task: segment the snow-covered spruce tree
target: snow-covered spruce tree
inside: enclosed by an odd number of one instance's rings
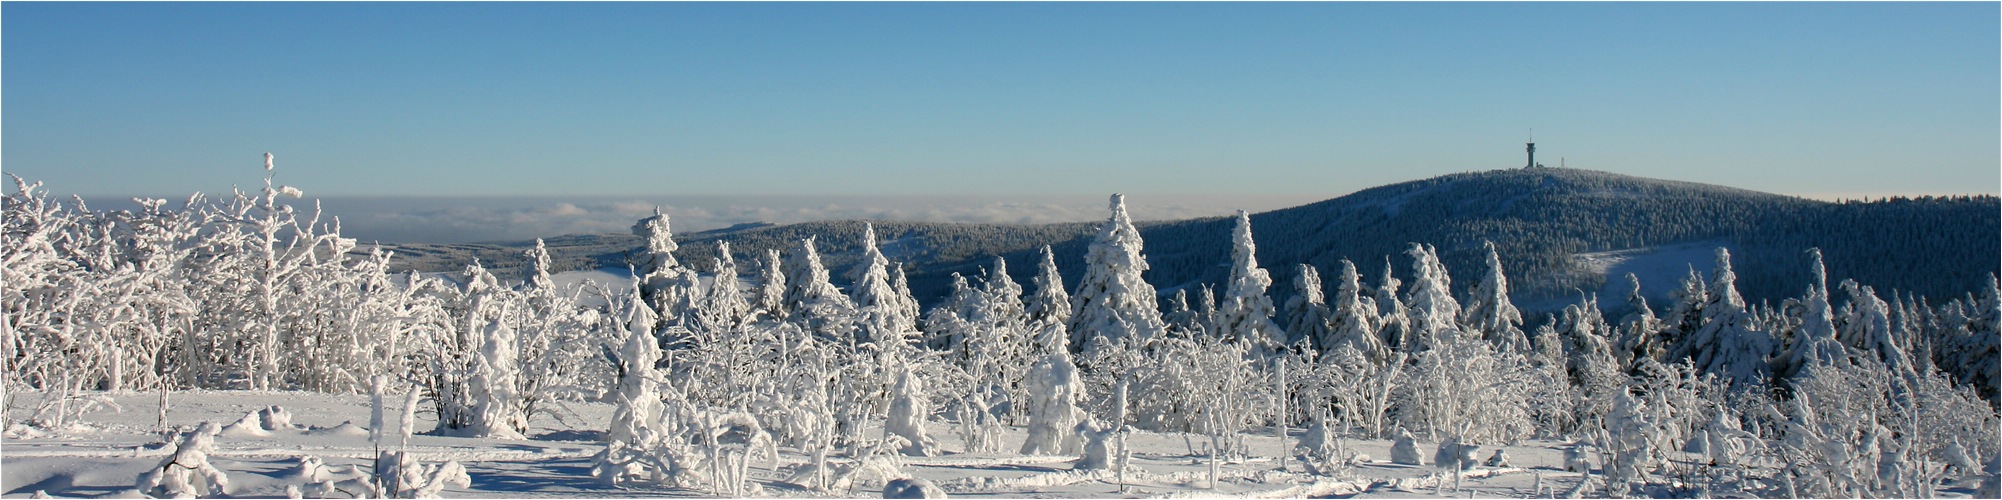
[[[759,284],[756,293],[755,309],[767,320],[782,322],[788,319],[789,312],[785,300],[785,294],[788,289],[785,275],[781,268],[782,256],[777,248],[767,249],[766,255],[758,261]]]
[[[727,241],[717,241],[716,271],[712,283],[699,303],[696,316],[700,329],[723,334],[722,341],[734,341],[752,319],[752,306],[745,298],[739,282],[738,267]]]
[[[1391,349],[1377,329],[1381,321],[1375,301],[1363,295],[1359,276],[1353,263],[1344,258],[1333,298],[1329,329],[1331,337],[1317,342],[1325,342],[1324,353],[1339,349],[1341,345],[1349,345],[1373,364],[1381,364],[1389,357]]]
[[[636,258],[635,269],[643,299],[654,309],[657,316],[655,331],[663,331],[669,325],[682,324],[684,314],[694,299],[696,281],[693,273],[681,267],[673,253],[679,248],[672,238],[669,217],[656,207],[653,216],[641,219],[632,227],[632,232],[646,243],[645,252]]]
[[[1294,295],[1287,300],[1285,308],[1289,323],[1286,329],[1293,341],[1303,341],[1317,352],[1328,352],[1332,350],[1333,335],[1332,322],[1333,313],[1326,303],[1322,281],[1317,268],[1309,264],[1301,263],[1293,279]]]
[[[1602,467],[1605,477],[1604,491],[1610,498],[1624,498],[1633,493],[1636,483],[1646,483],[1660,452],[1657,442],[1660,435],[1659,423],[1653,420],[1643,401],[1635,399],[1623,391],[1612,396],[1610,411],[1604,417],[1600,445],[1607,455]]]
[[[1623,391],[1625,378],[1611,350],[1609,341],[1604,334],[1608,329],[1598,308],[1596,298],[1592,297],[1564,309],[1559,328],[1567,353],[1566,372],[1576,398],[1575,421],[1586,428],[1598,428],[1600,419],[1613,407],[1615,396]]]
[[[994,345],[988,371],[975,377],[984,379],[982,391],[993,392],[982,397],[990,407],[1003,397],[1009,409],[1021,406],[1012,402],[1026,401],[1028,388],[1021,382],[1041,354],[1035,349],[1023,295],[1024,289],[1008,275],[1005,259],[997,256],[984,281],[985,308],[981,316],[991,332],[986,336]]]
[[[1044,356],[1030,371],[1025,383],[1029,387],[1027,403],[1029,418],[1027,437],[1020,451],[1023,455],[1073,454],[1081,451],[1081,444],[1073,430],[1086,414],[1077,407],[1078,399],[1083,396],[1085,388],[1077,366],[1073,363],[1068,345],[1070,339],[1061,323],[1048,323],[1037,338]]]
[[[1831,365],[1847,357],[1847,349],[1838,341],[1826,281],[1826,276],[1819,249],[1810,249],[1809,253],[1813,256],[1813,278],[1803,302],[1805,307],[1800,325],[1794,330],[1791,347],[1773,361],[1775,378],[1782,381],[1796,379],[1811,364]]]
[[[1375,289],[1375,303],[1377,307],[1377,332],[1387,346],[1394,351],[1410,353],[1417,350],[1412,340],[1413,325],[1409,309],[1401,298],[1399,292],[1402,282],[1395,277],[1390,260],[1386,257],[1381,279]]]
[[[900,438],[906,443],[899,451],[904,455],[925,457],[938,455],[940,451],[936,442],[927,435],[924,426],[925,417],[931,412],[928,404],[929,396],[917,374],[910,367],[904,367],[899,370],[901,374],[892,392],[894,396],[889,405],[888,416],[884,425],[884,438],[888,439],[893,436]]]
[[[1507,278],[1504,274],[1498,253],[1492,241],[1486,241],[1484,245],[1487,256],[1487,275],[1474,287],[1462,312],[1462,321],[1470,328],[1479,332],[1501,351],[1506,352],[1526,353],[1531,348],[1521,327],[1523,320],[1521,313],[1510,300]]]
[[[542,238],[536,238],[534,247],[525,253],[530,263],[530,267],[525,277],[527,285],[532,288],[553,290],[556,286],[549,272],[551,265],[551,257]]]
[[[1578,425],[1576,391],[1571,382],[1568,369],[1568,359],[1565,354],[1565,338],[1556,330],[1559,320],[1552,315],[1533,331],[1529,338],[1533,350],[1526,358],[1529,369],[1534,372],[1531,378],[1534,389],[1527,401],[1531,417],[1536,423],[1538,431],[1542,436],[1561,436],[1574,430]]]
[[[890,264],[877,247],[874,225],[864,222],[863,266],[854,278],[853,302],[856,309],[856,339],[858,343],[873,343],[886,350],[894,344],[900,345],[911,341],[906,336],[915,334],[917,318],[903,316],[902,300],[890,284]]]
[[[1046,245],[1042,247],[1042,256],[1037,275],[1031,279],[1036,289],[1024,305],[1028,325],[1035,331],[1039,331],[1051,324],[1068,324],[1071,315],[1070,297],[1059,273],[1050,246]]]
[[[1140,276],[1149,268],[1142,251],[1142,239],[1127,213],[1123,195],[1113,194],[1110,200],[1111,215],[1092,242],[1085,257],[1086,271],[1072,300],[1073,315],[1067,325],[1071,338],[1071,349],[1088,355],[1106,345],[1129,337],[1143,343],[1159,336],[1166,329],[1158,310],[1155,288]]]
[[[643,300],[636,285],[630,304],[625,307],[629,327],[624,344],[617,355],[618,379],[612,399],[617,406],[608,431],[606,448],[594,457],[592,474],[608,485],[616,486],[629,481],[659,482],[673,465],[664,462],[663,457],[654,453],[662,438],[659,426],[665,412],[658,390],[660,382],[653,371],[661,352],[652,334],[655,321],[653,310]]]
[[[1659,360],[1665,348],[1658,337],[1662,322],[1655,315],[1642,294],[1638,277],[1631,272],[1625,276],[1632,289],[1627,298],[1629,313],[1621,319],[1616,329],[1614,354],[1624,370],[1631,372],[1639,365],[1642,359]]]
[[[921,316],[920,305],[913,295],[906,275],[902,265],[892,264],[890,273],[893,295],[897,300],[899,318],[910,318],[912,324]]]
[[[2002,396],[1998,396],[1998,383],[2002,383],[2002,288],[1992,273],[1983,291],[1968,301],[1968,317],[1962,328],[1966,334],[1954,336],[1958,341],[1944,349],[1951,362],[1941,365],[1955,375],[1957,379],[1976,388],[1979,394],[1988,395],[1991,404],[2002,405]]]
[[[988,361],[980,358],[975,350],[987,350],[991,344],[982,337],[984,328],[977,324],[987,307],[987,296],[971,286],[964,277],[953,272],[947,297],[944,302],[933,308],[925,317],[925,330],[931,337],[928,343],[932,349],[944,351],[952,361],[969,368],[972,364]]]
[[[1438,259],[1436,250],[1428,245],[1413,243],[1407,254],[1414,258],[1413,267],[1414,279],[1405,301],[1409,306],[1414,350],[1424,350],[1434,342],[1444,338],[1459,335],[1458,321],[1461,307],[1451,294],[1450,277],[1443,265]]]
[[[1193,317],[1194,328],[1188,331],[1191,335],[1218,336],[1220,331],[1217,321],[1219,315],[1218,302],[1214,289],[1208,284],[1204,283],[1199,288],[1194,301],[1190,309]]]
[[[1173,296],[1167,301],[1166,309],[1163,313],[1163,320],[1169,335],[1184,336],[1192,336],[1202,334],[1206,329],[1198,319],[1196,312],[1191,309],[1188,303],[1186,288],[1176,289]]]
[[[787,264],[792,274],[787,277],[788,287],[783,299],[784,308],[789,311],[788,320],[824,340],[846,344],[856,341],[853,335],[855,306],[850,299],[831,283],[828,271],[822,264],[814,243],[815,237],[810,236],[800,241],[790,256],[791,262]]]
[[[518,370],[516,351],[518,341],[515,330],[504,322],[510,309],[504,302],[484,330],[479,355],[475,361],[474,370],[468,382],[469,396],[473,403],[472,413],[473,419],[466,428],[473,437],[505,439],[523,439],[527,426],[527,417],[521,413],[516,392],[516,378]]]
[[[1717,263],[1707,292],[1708,300],[1701,306],[1702,326],[1688,335],[1671,355],[1671,359],[1690,359],[1696,367],[1708,373],[1715,373],[1732,380],[1735,388],[1745,390],[1766,384],[1771,370],[1767,360],[1773,350],[1771,337],[1753,317],[1735,286],[1736,276],[1731,267],[1729,251],[1720,247],[1717,251]]]
[[[966,392],[958,395],[963,410],[960,415],[963,424],[992,421],[992,412],[997,410],[1005,414],[1024,411],[1006,403],[1026,400],[1028,387],[1019,384],[1026,371],[1036,361],[1036,349],[1024,333],[1019,289],[1004,273],[990,272],[984,287],[975,289],[961,276],[954,272],[949,297],[926,315],[926,328],[933,348],[944,352],[945,356],[966,380]]]
[[[1850,352],[1873,356],[1894,374],[1908,378],[1916,376],[1914,364],[1899,340],[1893,336],[1890,324],[1889,305],[1879,298],[1872,287],[1857,284],[1852,280],[1846,280],[1840,285],[1851,296],[1850,311],[1836,337],[1842,344],[1850,348]],[[1824,299],[1827,291],[1823,289]]]
[[[1664,364],[1671,364],[1679,360],[1688,360],[1687,353],[1683,351],[1686,339],[1702,328],[1704,321],[1704,306],[1710,302],[1709,287],[1704,277],[1691,265],[1677,289],[1671,291],[1671,295],[1675,300],[1668,312],[1661,317],[1661,327],[1656,336],[1662,354],[1656,359]]]
[[[1271,284],[1269,273],[1258,266],[1248,213],[1239,210],[1233,232],[1232,263],[1225,294],[1219,308],[1217,323],[1225,339],[1235,342],[1246,342],[1254,347],[1254,352],[1271,353],[1283,348],[1287,341],[1286,336],[1271,319],[1275,311],[1271,300],[1266,294],[1266,290]]]

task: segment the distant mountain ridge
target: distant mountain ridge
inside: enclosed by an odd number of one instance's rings
[[[1828,202],[1707,184],[1646,178],[1596,171],[1547,167],[1461,173],[1374,187],[1329,200],[1251,215],[1260,264],[1271,272],[1276,304],[1292,294],[1291,280],[1303,262],[1330,274],[1344,257],[1355,262],[1369,285],[1379,281],[1387,259],[1400,279],[1409,279],[1411,261],[1403,254],[1412,242],[1435,245],[1461,294],[1483,273],[1481,242],[1495,241],[1518,303],[1561,303],[1584,293],[1626,291],[1622,277],[1602,275],[1608,267],[1585,257],[1597,255],[1646,256],[1654,248],[1683,248],[1662,258],[1708,254],[1686,250],[1694,244],[1730,246],[1741,289],[1750,300],[1773,300],[1801,293],[1808,280],[1806,249],[1819,246],[1826,257],[1831,283],[1850,278],[1884,292],[1897,290],[1941,300],[1978,290],[1988,274],[2002,272],[2002,205],[1995,196],[1894,198],[1867,202]],[[1016,281],[1027,283],[1042,244],[1052,246],[1069,287],[1081,276],[1084,250],[1099,223],[1022,225],[873,221],[887,257],[904,265],[916,297],[927,305],[943,297],[952,272],[978,277],[997,255],[1006,259]],[[679,235],[681,262],[702,271],[712,270],[715,241],[729,241],[739,263],[762,257],[768,248],[790,249],[796,240],[812,235],[839,285],[859,262],[862,221],[842,220],[782,225],[751,225]],[[1230,219],[1219,217],[1139,223],[1150,268],[1145,277],[1165,294],[1206,284],[1219,285],[1228,274]],[[494,270],[520,268],[520,254],[531,242],[476,245],[394,245],[407,267],[430,271],[461,270],[472,255]],[[548,240],[558,268],[624,267],[624,255],[640,245],[631,235],[572,236]],[[1677,276],[1642,276],[1644,294],[1657,299],[1673,287]],[[1707,257],[1686,264],[1707,276],[1712,264]],[[1607,305],[1622,303],[1623,297],[1602,297]]]

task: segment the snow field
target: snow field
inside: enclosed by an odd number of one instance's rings
[[[968,453],[951,424],[932,420],[925,424],[945,453],[935,457],[902,457],[902,472],[931,481],[951,496],[983,498],[1232,497],[1273,498],[1360,495],[1364,497],[1435,496],[1443,483],[1446,497],[1530,496],[1534,475],[1541,473],[1546,490],[1571,487],[1580,475],[1559,470],[1562,443],[1533,441],[1506,448],[1515,467],[1466,471],[1459,492],[1452,491],[1452,477],[1433,467],[1390,464],[1388,440],[1348,440],[1347,449],[1377,458],[1323,477],[1308,474],[1295,459],[1287,471],[1278,471],[1271,452],[1281,447],[1268,427],[1242,437],[1253,457],[1223,462],[1215,488],[1209,484],[1204,436],[1135,431],[1127,440],[1134,454],[1123,491],[1115,470],[1072,470],[1075,455],[1018,455],[1011,453]],[[274,391],[190,391],[174,393],[167,424],[187,430],[202,422],[232,422],[273,405],[291,411],[297,430],[279,430],[266,437],[218,436],[211,462],[229,476],[227,495],[235,497],[282,497],[300,482],[293,474],[301,457],[316,457],[332,475],[365,472],[376,451],[364,434],[325,431],[368,420],[368,396]],[[454,460],[466,466],[472,486],[445,488],[444,497],[713,497],[715,492],[667,488],[605,487],[589,475],[592,456],[603,448],[599,431],[583,431],[610,421],[613,405],[597,403],[566,404],[563,418],[540,418],[530,423],[530,440],[491,439],[414,435],[409,448],[424,464]],[[126,393],[111,396],[123,411],[94,413],[83,418],[84,428],[68,433],[6,438],[0,458],[0,498],[30,497],[39,491],[55,496],[137,498],[133,480],[175,450],[160,441],[156,420],[157,393]],[[798,450],[783,446],[776,471],[755,460],[751,475],[765,497],[826,497],[782,480],[812,459]],[[841,497],[879,497],[882,481],[868,481],[834,495]],[[1003,430],[1003,449],[1018,447],[1027,434],[1018,426]],[[430,428],[434,417],[420,413],[418,428]],[[25,418],[25,408],[9,411],[10,418]],[[22,399],[37,400],[40,394],[22,394]],[[879,436],[880,426],[864,432]],[[1421,450],[1435,445],[1421,441]]]

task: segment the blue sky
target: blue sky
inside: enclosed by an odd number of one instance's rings
[[[1534,127],[1543,163],[1814,196],[1985,193],[2002,191],[2002,113],[1997,3],[1975,3],[623,3],[8,3],[0,7],[0,167],[66,194],[175,196],[258,184],[265,150],[279,156],[279,180],[320,196],[1013,195],[1177,194],[1332,197],[1370,186],[1448,173],[1520,166],[1526,130]]]

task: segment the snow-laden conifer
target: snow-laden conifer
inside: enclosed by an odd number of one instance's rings
[[[1707,294],[1709,300],[1702,305],[1702,326],[1683,339],[1672,359],[1690,359],[1697,368],[1732,380],[1739,389],[1748,389],[1753,385],[1763,384],[1768,380],[1770,371],[1767,359],[1773,350],[1771,337],[1754,318],[1736,287],[1736,274],[1732,271],[1729,251],[1720,247],[1717,251],[1716,265]]]
[[[1030,280],[1035,288],[1034,293],[1026,302],[1025,307],[1027,322],[1034,330],[1039,331],[1051,324],[1063,324],[1068,325],[1071,314],[1070,299],[1056,265],[1051,247],[1046,245],[1041,248],[1041,259],[1037,274]]]
[[[910,456],[934,456],[939,454],[938,444],[926,433],[924,425],[925,417],[930,414],[928,399],[923,382],[912,369],[905,366],[892,392],[893,397],[889,405],[888,416],[884,426],[885,439],[894,436],[901,438],[906,444],[899,450],[902,454]]]
[[[785,275],[781,268],[782,257],[778,248],[767,249],[766,255],[757,261],[759,282],[756,292],[756,309],[764,314],[765,318],[774,321],[785,321],[789,315],[789,310],[785,301],[785,295],[788,289]]]
[[[526,275],[526,282],[529,287],[540,289],[554,289],[555,286],[550,274],[551,262],[550,254],[544,243],[543,239],[537,238],[533,247],[525,253],[529,261],[530,266]]]
[[[1317,352],[1328,352],[1333,339],[1332,312],[1327,305],[1321,277],[1317,269],[1310,264],[1301,263],[1293,278],[1293,295],[1287,300],[1285,308],[1288,321],[1286,329],[1290,342],[1304,342]]]
[[[1046,354],[1030,371],[1025,383],[1030,387],[1028,402],[1029,414],[1028,435],[1020,451],[1024,455],[1049,454],[1074,454],[1081,451],[1081,444],[1074,430],[1085,414],[1076,406],[1085,389],[1083,380],[1072,360],[1068,345],[1070,336],[1066,334],[1062,325],[1054,323],[1046,326],[1038,336]]]
[[[1381,320],[1373,299],[1362,295],[1362,287],[1358,273],[1353,263],[1344,258],[1336,284],[1336,292],[1333,298],[1328,338],[1316,341],[1326,345],[1324,352],[1331,352],[1345,345],[1350,346],[1372,363],[1381,363],[1390,355],[1390,349],[1376,328]]]
[[[910,318],[912,322],[921,317],[919,302],[914,297],[904,270],[903,266],[894,264],[891,267],[891,285],[894,297],[898,300],[898,316],[902,318]]]
[[[1479,332],[1501,351],[1523,353],[1531,349],[1520,327],[1523,321],[1520,311],[1515,307],[1510,299],[1507,279],[1503,272],[1501,261],[1493,241],[1483,242],[1486,252],[1487,274],[1472,290],[1468,301],[1462,312],[1462,320],[1470,328]]]
[[[697,313],[704,329],[721,332],[733,332],[742,327],[749,321],[751,306],[744,298],[739,282],[738,268],[727,241],[717,241],[716,271],[712,283],[704,295]]]
[[[1072,297],[1072,316],[1067,326],[1071,336],[1071,348],[1079,352],[1090,353],[1126,338],[1142,343],[1157,336],[1166,329],[1158,311],[1155,288],[1141,277],[1149,266],[1142,252],[1142,239],[1127,213],[1123,195],[1113,194],[1110,200],[1111,215],[1092,242],[1085,258],[1086,270],[1077,291]]]
[[[655,315],[634,290],[626,321],[629,326],[623,346],[618,352],[618,378],[612,398],[616,406],[607,436],[607,447],[595,457],[591,473],[609,485],[617,485],[631,480],[659,482],[669,466],[651,452],[662,440],[660,425],[665,412],[658,390],[659,380],[655,374],[655,364],[661,353],[651,333]]]
[[[1615,338],[1614,352],[1623,369],[1631,369],[1639,364],[1641,358],[1660,360],[1665,348],[1658,337],[1662,322],[1656,316],[1641,292],[1639,279],[1634,273],[1627,273],[1626,278],[1632,288],[1627,298],[1628,314],[1620,320]]]
[[[788,287],[783,299],[786,309],[790,311],[788,320],[824,339],[846,343],[854,340],[851,334],[854,306],[847,296],[831,283],[828,270],[823,266],[815,245],[815,237],[810,236],[801,240],[791,253],[787,266],[791,273],[787,278]]]
[[[1378,309],[1378,334],[1391,349],[1401,352],[1415,352],[1417,348],[1413,341],[1413,327],[1409,309],[1401,298],[1399,290],[1402,284],[1394,275],[1390,260],[1386,257],[1381,279],[1375,289],[1375,303]]]
[[[1275,311],[1266,290],[1271,284],[1269,273],[1258,265],[1248,214],[1240,209],[1232,237],[1233,245],[1231,271],[1219,309],[1217,323],[1224,337],[1232,341],[1247,342],[1265,352],[1276,350],[1286,343],[1286,336],[1271,319]]]
[[[1814,281],[1810,285],[1804,302],[1805,308],[1799,326],[1795,329],[1791,346],[1774,361],[1774,374],[1777,379],[1792,379],[1803,375],[1811,364],[1831,365],[1847,357],[1847,350],[1838,339],[1831,308],[1822,259],[1819,249],[1809,249],[1813,258],[1812,269]]]
[[[857,341],[863,343],[875,343],[881,348],[888,348],[893,344],[902,344],[908,340],[904,336],[915,333],[916,317],[903,317],[904,308],[901,299],[891,285],[889,263],[877,246],[876,236],[872,224],[864,223],[863,256],[863,267],[855,279],[853,298],[857,316],[856,329]]]
[[[1889,315],[1889,305],[1879,298],[1872,287],[1861,285],[1852,280],[1845,280],[1840,286],[1850,294],[1850,312],[1836,338],[1853,352],[1872,355],[1894,374],[1909,377],[1916,375],[1913,362],[1899,341],[1893,337]],[[1828,294],[1824,288],[1823,295]]]
[[[1575,418],[1588,427],[1596,426],[1599,419],[1609,411],[1614,402],[1612,398],[1623,389],[1625,378],[1611,349],[1610,342],[1606,335],[1609,331],[1598,308],[1596,297],[1590,297],[1577,304],[1566,306],[1558,328],[1567,352],[1566,371],[1577,398]]]
[[[1450,287],[1451,279],[1443,265],[1439,262],[1436,250],[1428,245],[1414,243],[1407,252],[1414,260],[1412,266],[1414,278],[1406,299],[1408,306],[1415,349],[1421,350],[1429,348],[1431,342],[1458,335],[1460,306],[1452,296]]]
[[[484,334],[475,368],[469,383],[469,390],[474,403],[473,412],[474,418],[469,427],[470,434],[475,437],[505,439],[522,439],[527,428],[527,419],[519,410],[515,385],[518,369],[516,353],[518,339],[515,330],[504,321],[509,312],[507,306],[502,305],[496,316],[483,330]]]
[[[673,239],[668,215],[663,213],[656,207],[653,216],[640,219],[632,228],[632,232],[643,240],[646,247],[644,252],[638,258],[635,266],[636,278],[640,284],[642,297],[658,314],[656,329],[679,323],[693,297],[695,282],[693,273],[682,267],[674,255],[679,246]]]

